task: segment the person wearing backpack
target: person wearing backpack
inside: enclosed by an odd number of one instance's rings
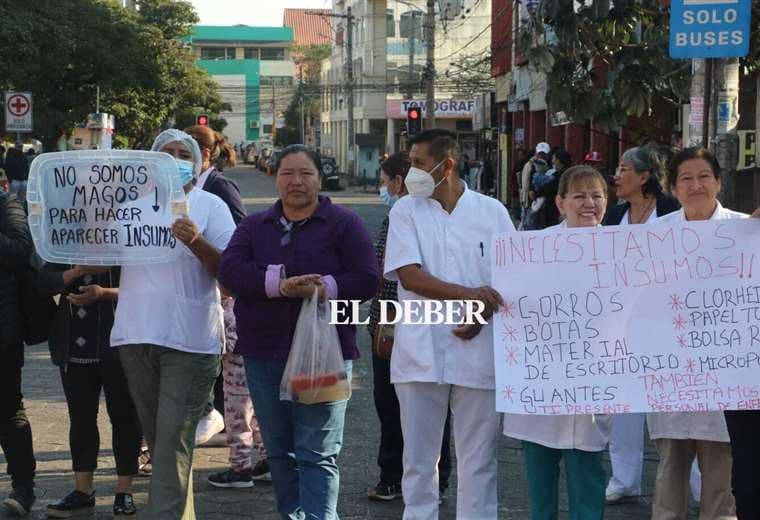
[[[32,443],[32,431],[25,411],[21,389],[22,367],[24,362],[21,295],[22,291],[21,273],[26,269],[34,249],[23,206],[16,196],[0,191],[0,310],[0,397],[0,443],[7,462],[7,469],[12,481],[12,491],[3,502],[5,509],[15,516],[25,516],[30,512],[35,501],[34,480],[36,465]]]

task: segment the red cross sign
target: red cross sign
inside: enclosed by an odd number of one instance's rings
[[[32,98],[31,93],[25,92],[6,92],[5,99],[5,119],[7,132],[32,132]]]
[[[16,94],[9,97],[7,103],[9,112],[13,115],[17,117],[23,117],[30,110],[31,104],[27,98],[22,94]]]

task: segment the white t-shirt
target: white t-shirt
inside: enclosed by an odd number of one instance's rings
[[[122,268],[118,302],[111,337],[111,345],[152,344],[192,353],[209,354],[221,353],[223,333],[223,314],[216,280],[209,275],[195,255],[177,239],[177,258],[169,263],[139,266],[126,266]],[[223,250],[231,238],[235,225],[227,205],[216,196],[195,187],[188,195],[190,218],[198,227],[204,238],[217,249]]]
[[[655,439],[661,438],[674,439],[691,439],[718,442],[730,442],[723,412],[692,412],[670,413],[663,412],[661,413],[647,413],[647,423],[649,428],[650,438]],[[715,211],[709,220],[747,218],[749,215],[724,208],[718,201]],[[684,209],[682,208],[675,212],[662,216],[658,220],[664,222],[677,223],[686,221]]]
[[[443,281],[472,288],[491,284],[491,245],[494,235],[514,231],[514,227],[506,209],[499,201],[470,190],[466,187],[451,215],[438,202],[430,198],[403,197],[392,207],[385,256],[384,272],[388,280],[398,281],[396,269],[418,263],[424,271]],[[479,389],[495,389],[492,323],[485,325],[476,337],[468,341],[456,337],[452,332],[454,325],[416,325],[400,323],[395,326],[394,352],[391,361],[391,383],[427,382],[456,385]],[[399,302],[427,299],[406,289],[399,282],[398,291]]]

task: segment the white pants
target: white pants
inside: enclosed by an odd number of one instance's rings
[[[641,496],[641,484],[643,464],[646,414],[642,413],[633,413],[631,414],[617,414],[612,416],[612,430],[609,442],[609,452],[612,472],[612,476],[607,487],[607,494],[617,493],[627,496]],[[696,459],[692,466],[690,477],[690,487],[692,495],[695,501],[700,502],[701,476]]]
[[[612,429],[609,444],[609,451],[612,473],[607,489],[607,494],[617,493],[627,496],[641,496],[641,486],[643,463],[646,413],[633,413],[631,414],[617,414],[612,416]]]
[[[449,405],[451,409],[457,464],[457,520],[488,520],[497,518],[497,450],[500,428],[500,416],[495,410],[495,390],[481,390],[458,386],[429,383],[403,383],[395,385],[400,407],[401,424],[404,440],[402,489],[405,505],[403,520],[438,520],[438,465],[444,425]]]

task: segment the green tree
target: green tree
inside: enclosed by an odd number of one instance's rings
[[[109,92],[105,105],[124,124],[119,125],[119,132],[127,136],[132,146],[136,148],[148,147],[157,132],[169,124],[182,128],[193,124],[196,113],[207,113],[211,119],[211,126],[220,132],[227,123],[219,117],[219,112],[229,109],[218,94],[217,85],[205,71],[196,66],[194,54],[180,38],[190,34],[198,19],[193,7],[188,2],[171,0],[140,0],[139,5],[139,17],[142,25],[153,34],[150,39],[151,59],[157,66],[159,88],[147,88],[137,85],[131,88],[115,89]]]
[[[523,26],[518,36],[518,47],[527,54],[531,66],[547,74],[547,104],[553,112],[563,111],[580,124],[592,118],[604,130],[613,131],[623,125],[629,117],[649,114],[656,98],[678,105],[680,99],[688,97],[689,81],[689,62],[668,58],[669,10],[660,0],[616,0],[611,10],[609,0],[544,0]]]
[[[52,0],[37,0],[33,2],[11,0],[0,3],[0,48],[5,49],[0,55],[0,87],[32,91],[34,98],[34,118],[35,134],[49,146],[54,142],[61,131],[85,120],[87,113],[95,111],[96,86],[106,89],[129,85],[153,88],[158,86],[157,68],[155,63],[144,58],[147,51],[147,35],[136,16],[131,16],[113,2],[86,0],[70,0],[63,2]]]
[[[171,122],[177,112],[190,107],[201,107],[211,115],[224,109],[215,84],[205,72],[195,67],[192,54],[177,37],[189,33],[198,16],[188,2],[168,0],[142,0],[139,12],[125,9],[113,0],[34,0],[6,0],[0,3],[0,71],[0,88],[32,91],[34,98],[34,135],[44,141],[46,149],[51,149],[61,133],[85,121],[88,113],[95,111],[97,86],[101,92],[101,111],[116,115],[118,143],[145,148],[157,131]]]

